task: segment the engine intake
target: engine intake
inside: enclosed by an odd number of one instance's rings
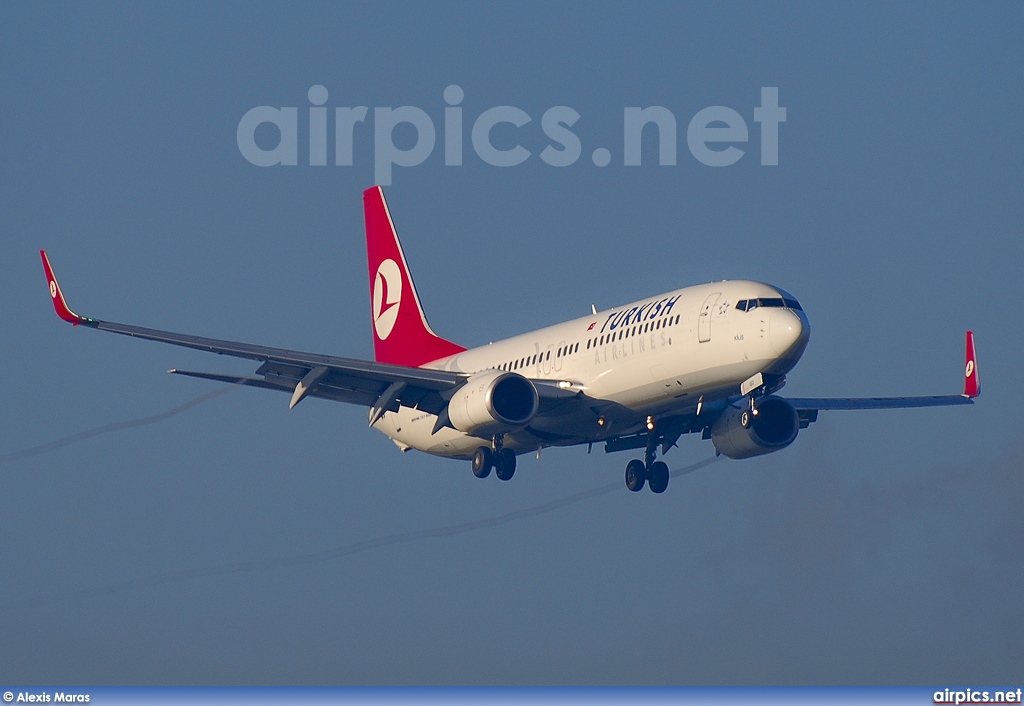
[[[758,414],[749,417],[749,426],[745,428],[742,422],[744,416],[748,411],[745,407],[729,406],[712,427],[712,440],[715,447],[721,454],[733,459],[743,459],[780,450],[791,444],[796,438],[799,431],[799,416],[795,408],[787,401],[779,397],[769,396],[761,399],[757,404]]]
[[[491,370],[472,375],[449,402],[449,418],[456,429],[463,432],[485,437],[523,428],[532,421],[538,410],[539,398],[536,388],[527,378],[515,373]]]

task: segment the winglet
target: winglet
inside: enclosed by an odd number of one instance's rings
[[[62,320],[69,322],[76,326],[89,320],[76,314],[68,307],[53,272],[47,256],[44,250],[40,250],[40,253],[45,274],[48,281],[49,291],[56,313]]]
[[[972,399],[981,395],[981,388],[975,348],[974,335],[972,331],[966,331],[965,369],[964,396]]]

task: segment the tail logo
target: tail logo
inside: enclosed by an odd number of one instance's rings
[[[975,364],[973,360],[968,360],[965,371],[965,377],[970,377],[973,373],[975,368]]]
[[[402,278],[400,269],[393,259],[385,259],[379,266],[376,273],[373,290],[373,311],[374,325],[377,336],[382,341],[387,339],[396,324],[402,293]]]

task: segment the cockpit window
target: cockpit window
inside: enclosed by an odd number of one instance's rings
[[[802,312],[802,308],[797,300],[788,298],[760,298],[758,299],[742,300],[736,303],[736,308],[742,311],[751,311],[758,307],[781,308],[787,308]]]

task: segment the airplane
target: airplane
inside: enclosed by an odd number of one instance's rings
[[[697,433],[711,441],[718,455],[744,459],[785,449],[825,410],[889,409],[972,404],[981,391],[972,331],[966,333],[964,392],[958,395],[868,398],[786,398],[777,394],[806,349],[811,331],[807,315],[795,297],[778,287],[753,281],[723,281],[682,288],[602,311],[593,306],[590,315],[470,349],[440,337],[429,327],[381,187],[375,186],[363,192],[374,350],[374,362],[173,333],[79,316],[68,307],[45,251],[39,251],[57,316],[71,324],[260,362],[252,377],[173,369],[173,374],[290,393],[290,409],[308,396],[368,406],[368,425],[389,437],[403,452],[412,449],[442,457],[470,460],[474,476],[485,479],[492,471],[504,482],[514,477],[517,456],[547,447],[604,444],[606,452],[643,449],[643,459],[630,459],[624,472],[628,490],[663,493],[669,484],[670,468],[656,457],[667,453],[684,434]]]

